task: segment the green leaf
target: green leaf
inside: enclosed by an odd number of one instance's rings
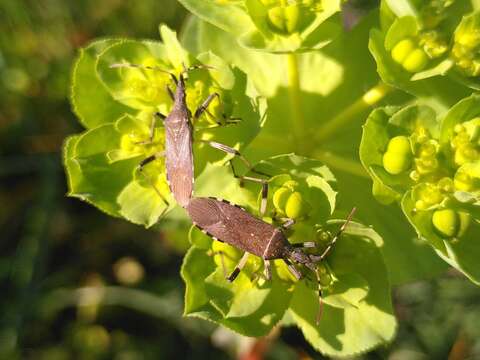
[[[158,109],[158,105],[164,104],[171,101],[165,88],[170,80],[170,76],[164,71],[173,71],[172,64],[168,62],[168,58],[169,54],[165,45],[159,42],[145,41],[126,40],[124,41],[115,43],[103,51],[98,58],[96,70],[99,76],[108,90],[116,101],[134,109],[156,108],[161,111],[165,111],[165,108]],[[118,64],[133,64],[137,65],[157,67],[160,71],[138,68],[125,67],[111,68]]]
[[[443,146],[447,147],[450,141],[454,135],[454,129],[455,125],[467,121],[471,120],[476,117],[480,116],[480,96],[477,94],[472,94],[472,95],[460,101],[451,108],[448,112],[443,119],[441,126],[440,142]]]
[[[478,265],[478,259],[480,255],[480,247],[478,243],[478,238],[480,234],[480,224],[476,221],[471,222],[466,233],[457,241],[444,239],[435,232],[432,222],[432,211],[419,211],[415,209],[415,204],[411,192],[407,192],[402,201],[402,210],[418,234],[419,238],[424,239],[432,246],[440,257],[449,264],[467,276],[475,284],[480,285],[480,269]]]
[[[284,63],[281,56],[260,52],[240,46],[237,42],[235,36],[227,32],[223,31],[208,23],[200,21],[196,18],[190,18],[182,35],[182,43],[191,51],[195,53],[199,53],[210,50],[229,63],[233,63],[243,71],[249,75],[249,80],[253,81],[256,87],[261,94],[265,96],[273,96],[279,84],[283,81],[283,77],[271,76],[274,74],[281,73],[284,69]]]
[[[391,51],[396,44],[400,41],[404,39],[409,37],[413,37],[417,35],[419,31],[417,21],[414,17],[410,16],[407,16],[396,19],[386,34],[384,43],[386,51]]]
[[[215,0],[179,0],[179,2],[195,15],[201,19],[212,24],[221,29],[236,35],[240,35],[252,29],[254,26],[251,19],[246,12],[243,6],[231,2],[227,2],[220,4]]]
[[[408,0],[382,0],[382,3],[385,2],[394,14],[399,17],[408,16],[417,16],[417,11],[412,1]]]
[[[132,110],[126,107],[114,100],[97,76],[95,70],[96,61],[98,56],[108,47],[121,42],[121,40],[111,39],[106,39],[93,42],[85,48],[81,49],[73,69],[71,93],[71,100],[73,109],[80,121],[86,128],[91,129],[103,124],[115,121],[121,116],[126,113],[130,113]]]
[[[146,186],[141,184],[137,181],[133,181],[127,185],[118,196],[117,201],[120,207],[119,213],[129,221],[147,227],[153,226],[169,208],[168,204],[159,196],[153,187],[148,185]],[[165,194],[169,194],[169,190],[165,183],[165,188],[159,190],[164,198]],[[170,204],[174,204],[174,199],[170,196],[165,199]]]
[[[171,30],[165,25],[160,25],[159,30],[161,37],[163,41],[166,54],[166,59],[168,59],[169,63],[173,65],[178,67],[182,65],[188,66],[190,65],[189,60],[190,56],[180,44],[177,38],[176,32]],[[159,52],[161,53],[155,54],[163,59],[163,51]]]
[[[337,308],[347,308],[351,306],[358,308],[362,300],[364,300],[368,293],[369,289],[368,283],[364,278],[357,274],[351,273],[343,274],[336,275],[337,281],[334,282],[329,289],[328,294],[323,299],[324,303]]]
[[[208,255],[206,250],[193,246],[186,255],[181,272],[186,285],[186,296],[185,315],[195,316],[219,323],[241,334],[248,336],[262,336],[267,334],[277,322],[281,320],[288,306],[291,296],[290,285],[278,279],[274,273],[274,279],[269,282],[260,280],[253,283],[243,270],[232,284],[225,279],[222,267],[215,268],[213,257]]]
[[[337,243],[333,253],[327,259],[330,266],[335,274],[339,273],[340,279],[350,279],[351,284],[356,284],[358,288],[349,289],[353,292],[350,297],[357,306],[349,304],[342,308],[324,304],[320,323],[316,325],[315,320],[318,307],[318,299],[315,291],[305,286],[304,282],[297,283],[290,307],[290,311],[297,325],[314,348],[328,356],[353,356],[367,351],[381,344],[390,342],[395,334],[396,324],[389,293],[389,284],[381,254],[377,247],[382,239],[372,230],[357,224],[352,224]],[[368,293],[365,292],[365,282],[368,282]]]
[[[113,164],[109,162],[106,153],[118,147],[118,135],[113,124],[107,124],[88,131],[80,136],[71,137],[66,143],[64,150],[67,174],[69,181],[69,196],[77,197],[92,204],[112,216],[120,216],[120,208],[117,202],[117,197],[133,178],[133,170],[138,164],[138,158],[119,161]]]

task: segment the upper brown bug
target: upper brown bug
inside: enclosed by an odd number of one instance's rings
[[[311,242],[304,243],[299,247],[290,244],[282,230],[294,224],[294,220],[287,220],[280,228],[272,225],[252,215],[240,207],[224,200],[212,198],[192,198],[188,204],[186,209],[194,225],[213,238],[239,248],[245,252],[233,271],[226,279],[233,281],[238,275],[245,264],[249,255],[253,254],[264,259],[266,279],[271,279],[270,260],[281,259],[285,262],[293,275],[299,280],[303,274],[295,267],[295,263],[302,264],[315,273],[318,281],[320,305],[321,303],[321,289],[317,263],[321,262],[329,253],[337,240],[346,227],[355,212],[354,207],[337,233],[322,253],[318,255],[306,253],[305,248],[315,247],[315,243]]]
[[[112,64],[110,68],[131,67],[168,73],[176,84],[175,93],[167,85],[167,90],[173,101],[171,112],[166,116],[158,112],[155,113],[151,124],[149,142],[153,141],[156,119],[163,119],[165,131],[165,151],[157,153],[146,158],[139,164],[140,171],[149,163],[160,157],[165,157],[166,175],[170,190],[177,203],[184,208],[188,205],[193,192],[194,176],[192,144],[194,140],[193,133],[193,121],[197,120],[203,113],[208,112],[208,107],[215,97],[220,97],[219,93],[212,93],[201,103],[192,115],[187,106],[186,97],[185,74],[192,70],[202,68],[213,68],[206,65],[195,65],[188,68],[184,67],[184,71],[177,77],[173,74],[157,67],[126,63]],[[239,157],[250,169],[252,165],[244,158],[238,150],[223,144],[213,141],[202,141],[215,148]],[[236,123],[241,119],[235,118],[224,119],[224,123],[217,122],[217,126]],[[152,183],[157,193],[168,206],[168,203]]]

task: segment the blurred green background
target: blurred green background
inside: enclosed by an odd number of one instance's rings
[[[0,359],[157,359],[184,358],[207,359],[213,358],[272,359],[323,358],[305,342],[298,329],[288,328],[259,340],[242,338],[201,320],[181,318],[184,287],[179,272],[188,234],[167,226],[154,230],[148,230],[105,215],[87,204],[65,196],[66,185],[61,158],[61,145],[66,136],[82,130],[70,109],[68,98],[71,67],[79,47],[98,37],[124,37],[158,39],[158,23],[165,23],[179,32],[187,14],[175,0],[104,0],[100,1],[30,0],[2,0],[0,4],[0,287]],[[366,359],[480,359],[480,293],[476,287],[454,271],[434,280],[405,285],[395,290],[394,299],[400,326],[396,340],[392,345],[362,356]]]

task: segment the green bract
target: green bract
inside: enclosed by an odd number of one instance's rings
[[[70,139],[65,146],[65,161],[69,182],[69,195],[84,199],[111,215],[123,217],[135,223],[151,226],[174,204],[166,182],[163,157],[145,166],[143,173],[138,172],[139,162],[150,156],[164,151],[164,133],[160,122],[154,123],[152,140],[150,134],[154,113],[158,111],[167,115],[172,105],[166,87],[176,87],[167,71],[178,75],[187,66],[202,64],[210,67],[190,71],[186,80],[187,104],[192,113],[211,93],[219,93],[220,100],[216,99],[194,125],[197,139],[213,139],[234,147],[243,146],[254,138],[260,127],[261,116],[254,102],[246,96],[246,77],[237,69],[232,69],[222,60],[211,53],[203,53],[195,58],[184,50],[178,42],[174,33],[163,25],[160,30],[164,42],[121,40],[109,40],[93,43],[81,52],[73,74],[72,101],[76,112],[87,131]],[[225,154],[208,149],[201,143],[195,149],[195,168],[197,176],[201,173],[207,160],[215,162],[225,158]],[[218,123],[224,123],[231,117],[241,118],[240,123],[231,126],[214,128]],[[168,208],[162,197],[172,204]],[[138,67],[128,67],[128,63]]]
[[[464,17],[456,29],[454,35],[454,41],[451,53],[452,58],[455,62],[456,68],[467,84],[478,90],[479,86],[478,75],[480,75],[480,12],[475,12]]]
[[[302,51],[318,49],[330,43],[340,30],[340,18],[334,14],[340,11],[340,0],[242,0],[236,1],[202,0],[179,0],[183,5],[193,13],[202,19],[238,37],[241,44],[247,47],[278,53]]]
[[[378,72],[384,82],[402,89],[418,97],[428,98],[435,94],[441,95],[434,101],[439,101],[444,110],[451,106],[462,97],[468,95],[463,86],[457,85],[466,85],[474,89],[478,89],[477,80],[471,76],[475,73],[476,49],[474,39],[478,22],[476,13],[469,14],[478,4],[472,4],[468,1],[437,1],[383,0],[381,10],[382,30],[371,30],[369,48],[376,61]]]
[[[388,294],[388,281],[386,276],[378,276],[378,272],[384,271],[384,265],[378,248],[383,242],[374,231],[354,222],[341,237],[335,246],[333,251],[319,267],[319,273],[324,295],[324,310],[319,326],[314,322],[318,308],[318,296],[315,275],[305,268],[300,269],[306,276],[305,280],[295,281],[282,260],[274,260],[272,282],[262,279],[263,265],[258,257],[251,255],[245,268],[232,284],[225,280],[225,275],[230,273],[241,256],[240,252],[227,244],[213,241],[195,228],[191,229],[190,238],[192,245],[182,265],[182,275],[186,283],[186,299],[185,314],[199,317],[219,323],[247,336],[261,336],[266,334],[287,315],[291,317],[294,324],[298,326],[315,348],[326,354],[346,356],[365,351],[381,343],[390,341],[395,331],[395,323]],[[317,241],[320,232],[317,252],[326,246],[343,222],[328,220],[335,207],[335,193],[327,181],[333,180],[328,170],[318,162],[292,155],[282,155],[260,162],[254,169],[273,175],[269,181],[273,200],[269,197],[268,218],[278,221],[283,217],[278,210],[283,207],[299,194],[308,201],[308,211],[301,214],[289,235],[289,242]],[[258,203],[252,200],[242,202],[249,212],[257,215]],[[253,199],[259,190],[257,184],[247,189],[253,195],[242,198]],[[288,201],[284,201],[284,191],[289,191]],[[342,345],[338,348],[336,337],[340,337]]]
[[[380,202],[389,202],[401,199],[402,207],[406,215],[420,236],[427,239],[430,243],[445,260],[462,271],[474,281],[478,281],[478,272],[470,270],[462,261],[470,262],[470,255],[459,250],[459,255],[446,248],[454,245],[461,247],[476,241],[468,235],[476,228],[480,213],[479,201],[480,159],[480,97],[476,94],[455,104],[441,120],[430,107],[416,105],[411,105],[399,110],[395,108],[380,108],[372,112],[365,125],[360,150],[362,162],[374,181],[373,192]]]

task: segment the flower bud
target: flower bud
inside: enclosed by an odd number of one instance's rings
[[[419,210],[424,210],[441,203],[444,200],[445,196],[439,189],[438,184],[426,183],[422,183],[414,188],[414,192],[413,192],[416,203],[415,207]]]
[[[465,172],[460,169],[456,172],[456,173],[454,177],[454,185],[456,190],[465,191],[471,191],[473,188],[473,181],[471,177]]]
[[[405,136],[396,136],[390,140],[387,146],[387,151],[384,153],[382,161],[384,167],[387,172],[393,175],[397,175],[407,170],[411,167],[412,159],[412,154],[409,139]]]
[[[440,210],[437,210],[433,213],[432,218],[432,222],[434,229],[438,235],[444,238],[460,237],[464,234],[467,229],[470,222],[470,215],[465,212],[459,212],[452,209],[444,209]]]
[[[437,186],[442,192],[446,193],[450,193],[454,191],[454,183],[452,179],[448,177],[444,177],[438,181]]]
[[[480,15],[477,11],[464,17],[455,31],[454,40],[454,44],[452,50],[452,56],[455,61],[458,68],[467,76],[476,76],[480,75],[480,59],[479,55],[480,39]]]
[[[448,50],[448,46],[446,42],[438,31],[432,30],[433,31],[428,31],[421,34],[420,37],[419,44],[430,58],[436,58],[442,56]]]
[[[402,64],[412,51],[416,48],[415,44],[412,39],[408,38],[400,41],[394,46],[391,52],[392,57],[394,61],[400,64]]]
[[[307,215],[310,210],[310,205],[304,201],[300,192],[293,192],[289,197],[286,204],[285,209],[285,213],[289,219],[297,219]]]
[[[475,148],[468,144],[469,145],[464,145],[459,147],[455,152],[454,160],[456,165],[460,166],[466,163],[476,160],[478,157],[478,152]]]
[[[417,49],[413,50],[404,61],[402,64],[405,70],[406,70],[413,73],[418,72],[424,69],[427,64],[429,59],[426,53],[421,49],[417,48]]]
[[[270,8],[267,12],[267,19],[273,32],[277,32],[283,34],[290,34],[294,32],[298,29],[300,14],[300,10],[298,4],[293,4],[289,5],[282,5]]]

